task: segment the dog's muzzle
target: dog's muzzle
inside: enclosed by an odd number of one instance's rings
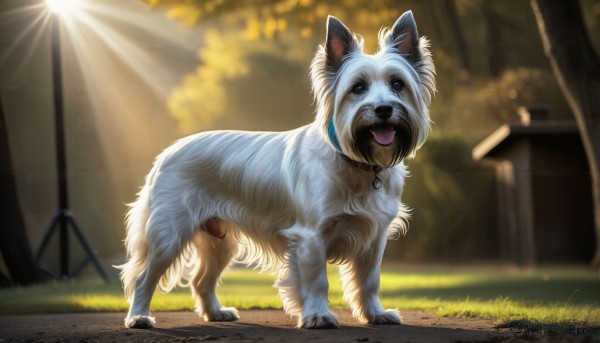
[[[378,119],[357,126],[355,132],[355,139],[356,149],[367,162],[372,163],[374,158],[372,158],[373,150],[377,148],[390,149],[393,155],[392,164],[395,164],[410,154],[414,147],[414,134],[413,129],[405,115],[393,116],[385,120]]]

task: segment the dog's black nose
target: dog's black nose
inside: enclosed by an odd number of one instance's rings
[[[393,111],[393,107],[389,105],[380,105],[376,106],[375,111],[376,116],[383,120],[387,119],[392,116]]]

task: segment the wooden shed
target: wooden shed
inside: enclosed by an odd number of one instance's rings
[[[501,257],[521,265],[533,265],[543,263],[560,263],[587,262],[592,258],[595,247],[595,236],[593,226],[593,203],[589,168],[576,123],[571,121],[550,121],[546,110],[540,107],[519,108],[520,123],[503,125],[477,145],[473,150],[473,159],[492,165],[496,175],[496,188],[499,225],[498,240]]]

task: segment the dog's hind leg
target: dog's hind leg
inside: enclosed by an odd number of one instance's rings
[[[211,219],[210,227],[205,227],[206,231],[199,231],[195,236],[194,241],[199,259],[198,264],[193,277],[191,286],[193,295],[196,300],[196,310],[201,317],[207,321],[233,321],[239,319],[238,313],[236,309],[231,307],[230,308],[222,307],[216,295],[216,287],[219,282],[221,273],[228,265],[231,260],[237,253],[238,243],[232,235],[226,235],[222,221]]]
[[[154,318],[150,316],[150,305],[152,297],[161,278],[179,255],[184,244],[188,239],[172,228],[167,226],[167,229],[153,230],[151,228],[147,234],[148,253],[145,271],[137,277],[135,283],[135,288],[128,315],[125,319],[125,326],[131,328],[153,328],[155,323]]]
[[[152,328],[155,324],[154,318],[150,316],[150,303],[157,284],[160,278],[170,265],[170,263],[162,262],[158,263],[151,260],[150,258],[148,267],[144,273],[140,275],[136,281],[133,299],[127,316],[125,319],[125,326],[131,328]]]

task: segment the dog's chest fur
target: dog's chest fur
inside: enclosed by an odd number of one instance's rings
[[[322,230],[326,245],[328,259],[334,261],[342,261],[363,254],[377,240],[386,236],[387,229],[398,212],[397,202],[392,194],[384,189],[376,190],[372,189],[362,194],[346,194],[344,203],[340,204],[338,211],[333,213],[323,221]],[[385,181],[389,181],[389,177],[384,177]]]

